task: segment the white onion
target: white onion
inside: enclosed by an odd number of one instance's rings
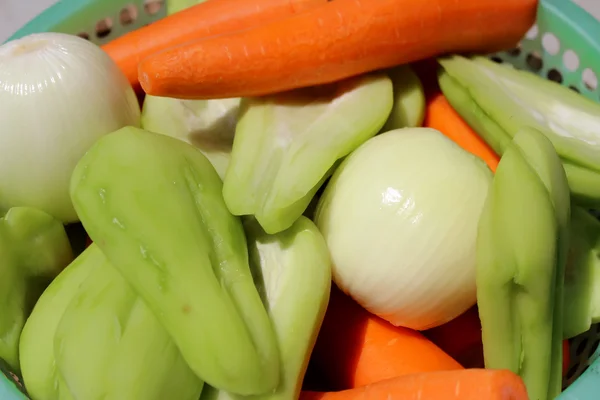
[[[475,256],[478,220],[492,179],[492,173],[482,161],[464,150],[436,130],[424,128],[408,128],[387,132],[368,141],[347,158],[336,171],[319,202],[315,219],[325,238],[332,254],[334,282],[366,309],[396,325],[422,330],[443,324],[464,312],[476,302],[475,272]]]
[[[127,80],[110,57],[97,46],[79,37],[57,33],[43,33],[30,35],[0,46],[0,211],[16,206],[31,206],[46,211],[64,222],[72,222],[78,219],[69,196],[69,182],[72,171],[79,159],[99,137],[127,125],[139,126],[140,111],[136,96]]]

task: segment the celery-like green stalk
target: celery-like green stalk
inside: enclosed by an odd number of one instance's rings
[[[482,327],[485,363],[488,368],[508,369],[522,376],[532,399],[554,399],[561,391],[564,268],[568,249],[570,206],[567,180],[559,158],[549,140],[537,130],[528,129],[518,132],[500,160],[480,221],[477,248],[477,297]]]
[[[236,215],[253,215],[267,233],[275,233],[289,228],[306,209],[317,190],[331,174],[336,163],[378,132],[383,126],[390,114],[393,102],[392,81],[385,74],[370,74],[319,87],[301,89],[280,94],[243,100],[236,129],[230,163],[224,179],[223,194],[229,210]]]
[[[245,238],[241,222],[228,211],[222,196],[222,183],[214,168],[201,152],[180,140],[134,128],[124,128],[100,139],[79,162],[72,176],[71,195],[78,214],[89,235],[135,291],[145,302],[169,334],[190,367],[201,379],[218,388],[245,395],[265,393],[274,389],[279,381],[279,353],[272,326],[251,275]]]
[[[467,58],[459,56],[452,56],[439,60],[443,68],[439,77],[440,87],[450,103],[465,120],[498,154],[503,154],[516,133],[523,128],[531,127],[540,131],[551,141],[562,160],[574,201],[581,205],[600,206],[600,136],[597,129],[600,124],[600,105],[555,82],[549,81],[529,72],[517,70],[507,65],[500,65],[482,57]]]
[[[43,211],[27,207],[13,207],[0,221],[0,303],[2,307],[0,314],[0,357],[15,371],[19,372],[19,340],[24,324],[34,305],[45,288],[73,259],[73,253],[66,233],[62,223]]]
[[[266,234],[255,220],[249,218],[245,224],[248,239],[251,264],[255,281],[274,326],[281,354],[281,379],[277,388],[274,392],[256,396],[238,396],[209,387],[202,392],[201,400],[289,400],[298,398],[310,356],[327,307],[331,285],[331,270],[329,254],[324,238],[312,221],[302,216],[289,229],[274,235]]]

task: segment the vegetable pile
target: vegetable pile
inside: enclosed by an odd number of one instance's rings
[[[568,341],[600,321],[600,222],[589,212],[600,205],[600,142],[596,133],[600,106],[556,83],[487,59],[486,54],[515,47],[535,21],[536,0],[425,1],[421,0],[210,0],[175,12],[160,21],[120,37],[101,48],[81,38],[61,33],[34,34],[0,46],[0,173],[0,298],[0,359],[21,381],[32,400],[232,400],[553,399],[560,395],[569,358]]]

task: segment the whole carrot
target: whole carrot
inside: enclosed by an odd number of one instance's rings
[[[402,400],[528,400],[528,396],[523,382],[519,376],[507,370],[466,369],[454,371],[439,371],[408,375],[378,382],[358,388],[337,392],[302,392],[299,400],[383,400],[387,399]]]
[[[461,365],[417,331],[392,325],[365,310],[335,287],[333,286],[326,315],[311,357],[311,366],[320,372],[322,380],[328,384],[328,389],[339,390],[357,387],[394,377],[420,372],[461,369]]]
[[[452,140],[464,149],[479,157],[486,162],[490,169],[495,172],[497,166],[500,158],[487,144],[460,116],[452,107],[443,95],[439,92],[429,95],[426,104],[426,113],[424,123],[425,127],[433,128],[441,132]]]
[[[302,87],[328,83],[367,72],[407,63],[450,52],[488,52],[514,47],[535,21],[537,0],[335,0],[300,14],[251,29],[208,39],[191,42],[153,55],[140,63],[139,78],[143,88],[148,94],[193,99],[256,96]]]
[[[209,0],[178,12],[147,26],[126,34],[110,42],[102,47],[112,58],[122,70],[134,87],[139,87],[138,76],[138,63],[145,57],[161,50],[193,40],[249,28],[299,13],[311,8],[324,4],[328,0]]]

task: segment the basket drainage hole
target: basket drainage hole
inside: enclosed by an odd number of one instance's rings
[[[591,69],[587,68],[582,73],[583,82],[587,89],[593,91],[597,89],[598,83],[597,76]]]
[[[105,19],[98,21],[96,25],[96,36],[99,38],[104,38],[108,36],[111,32],[113,24],[112,25],[112,20],[109,18],[105,18]]]
[[[491,60],[497,63],[498,63],[502,64],[503,62],[503,61],[500,57],[496,56],[492,56],[494,57],[491,57]]]
[[[579,89],[577,87],[573,86],[569,86],[569,88],[577,93],[580,93]]]
[[[598,347],[600,344],[600,339],[596,339],[593,343],[591,347],[589,349],[589,353],[587,358],[590,359],[594,354],[598,348]]]
[[[579,67],[579,58],[576,53],[572,50],[568,49],[570,50],[566,50],[563,54],[563,63],[568,70],[572,71],[576,71]]]
[[[559,83],[562,83],[563,79],[561,72],[555,69],[551,69],[547,72],[547,76],[549,80]]]
[[[81,32],[77,34],[77,36],[86,40],[89,40],[90,38],[89,34],[85,32]]]
[[[576,373],[577,371],[578,366],[576,365],[574,365],[569,368],[565,377],[568,380],[572,379]]]
[[[123,25],[128,25],[132,23],[137,19],[138,13],[137,8],[135,5],[131,4],[125,7],[121,10],[119,15],[120,23]]]
[[[543,66],[543,63],[541,58],[539,54],[535,52],[534,52],[527,55],[526,60],[527,64],[533,71],[537,72],[541,70]]]
[[[144,3],[144,8],[147,14],[151,15],[155,15],[159,12],[163,5],[163,0],[145,0]]]
[[[557,37],[553,34],[548,32],[543,35],[542,42],[543,47],[549,54],[554,55],[558,54],[558,53],[560,49],[560,43]]]
[[[511,56],[514,57],[518,57],[521,53],[521,49],[520,47],[516,47],[506,52]]]
[[[526,38],[530,40],[532,40],[536,38],[538,36],[539,30],[537,25],[533,25],[530,29],[526,34]]]

